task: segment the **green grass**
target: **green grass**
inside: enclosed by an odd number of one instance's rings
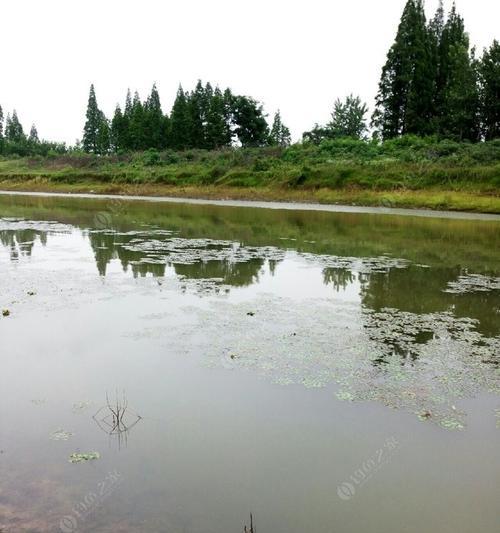
[[[288,148],[229,149],[211,152],[196,150],[181,152],[149,152],[98,157],[79,153],[32,158],[0,160],[0,188],[18,190],[37,190],[79,192],[95,191],[112,193],[189,196],[304,201],[463,210],[500,213],[500,140],[477,144],[407,137],[381,144],[346,139],[325,142],[320,145],[294,145]]]

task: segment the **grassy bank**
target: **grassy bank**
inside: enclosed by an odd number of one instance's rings
[[[221,151],[149,152],[99,157],[77,153],[41,158],[27,158],[0,160],[0,188],[10,190],[110,193],[191,197],[314,202],[394,207],[415,207],[500,213],[500,140],[477,145],[428,139],[404,138],[382,144],[347,140],[329,141],[318,145],[296,145],[286,148],[235,149]]]

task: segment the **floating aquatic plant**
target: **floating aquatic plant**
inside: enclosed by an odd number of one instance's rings
[[[478,292],[489,292],[493,290],[500,290],[500,277],[491,277],[478,274],[469,274],[458,277],[457,281],[449,282],[447,288],[444,292],[455,294],[460,294]]]
[[[68,461],[71,463],[79,463],[94,460],[100,459],[100,454],[97,452],[91,452],[87,453],[74,453],[70,455]]]
[[[346,401],[376,401],[393,408],[404,409],[417,415],[431,414],[422,418],[450,430],[464,428],[466,414],[455,409],[456,399],[473,397],[483,390],[500,394],[500,376],[497,365],[500,354],[500,338],[486,337],[477,331],[477,321],[467,318],[457,318],[451,312],[416,314],[387,308],[377,311],[361,309],[355,304],[315,300],[299,302],[277,297],[263,296],[251,303],[255,312],[249,328],[248,303],[234,304],[224,300],[213,301],[208,309],[188,308],[189,315],[197,318],[192,324],[176,331],[177,349],[203,353],[211,366],[218,365],[228,368],[248,369],[268,377],[272,382],[284,385],[297,384],[307,387],[322,387],[334,382],[340,386],[337,397]]]
[[[66,431],[62,429],[58,429],[50,434],[49,438],[52,440],[63,441],[69,440],[74,434],[72,432]]]
[[[92,404],[92,402],[88,401],[80,401],[75,403],[74,403],[72,407],[72,411],[75,413],[78,413],[83,411],[89,408]]]

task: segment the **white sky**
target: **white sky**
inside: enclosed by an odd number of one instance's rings
[[[198,78],[262,100],[271,118],[278,106],[295,139],[316,122],[327,122],[334,99],[352,92],[361,96],[372,107],[382,66],[388,49],[393,41],[405,0],[141,0],[2,0],[0,36],[3,44],[1,64],[0,100],[5,114],[15,107],[26,131],[35,122],[41,137],[71,143],[80,138],[90,83],[94,82],[100,107],[110,116],[118,102],[122,105],[127,87],[138,90],[144,99],[153,83],[157,82],[164,110],[170,111],[179,81],[190,90]],[[456,0],[458,10],[463,15],[472,42],[481,50],[495,38],[500,39],[500,0]],[[434,13],[438,0],[426,0],[428,15]],[[452,0],[446,0],[447,11]]]

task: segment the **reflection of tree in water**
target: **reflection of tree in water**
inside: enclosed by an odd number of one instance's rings
[[[407,269],[394,269],[384,273],[371,273],[361,286],[361,296],[362,306],[377,312],[390,308],[422,316],[433,313],[452,312],[456,318],[470,318],[478,321],[475,329],[484,336],[489,337],[500,335],[500,321],[496,310],[500,309],[500,291],[480,292],[460,294],[453,294],[445,292],[449,282],[457,279],[464,271],[461,267],[429,269],[410,265]],[[415,360],[419,356],[404,342],[400,343],[393,338],[389,344],[395,354],[400,355],[402,363]],[[410,334],[415,345],[425,344],[434,338],[433,331],[421,331]],[[377,364],[384,363],[386,358],[382,357],[374,362]],[[404,331],[400,334],[404,336],[408,333]]]
[[[449,282],[456,280],[463,272],[462,267],[428,269],[416,266],[410,266],[406,269],[393,269],[386,273],[374,273],[370,275],[368,283],[362,284],[361,295],[363,306],[378,311],[383,308],[392,308],[418,314],[425,314],[452,310],[456,317],[467,317],[478,320],[478,331],[487,336],[494,336],[500,334],[500,321],[495,310],[500,308],[500,291],[476,292],[461,294],[454,294],[445,292]]]
[[[353,272],[348,269],[344,268],[325,268],[323,271],[323,280],[325,285],[329,285],[332,284],[334,288],[338,293],[340,290],[344,290],[356,280],[356,276]]]
[[[436,268],[430,269],[411,265],[405,269],[392,269],[386,273],[372,273],[369,278],[369,282],[362,285],[361,296],[363,305],[377,311],[383,308],[393,308],[419,314],[446,311],[451,303],[450,295],[443,292],[450,281],[456,278],[460,271],[460,267],[450,268]]]
[[[130,268],[135,277],[143,277],[150,273],[156,277],[161,277],[165,275],[165,271],[166,265],[161,263],[145,262],[140,261],[146,257],[145,253],[138,251],[132,251],[124,247],[132,242],[138,236],[132,235],[116,234],[112,232],[90,232],[89,237],[90,243],[93,251],[98,271],[101,276],[105,276],[107,271],[107,267],[112,260],[119,260],[125,272]]]
[[[47,244],[47,233],[48,232],[30,229],[22,229],[20,230],[0,230],[0,242],[2,245],[10,250],[10,259],[14,261],[18,260],[20,256],[31,257],[34,245],[37,240],[44,246]]]
[[[225,284],[236,286],[247,286],[257,282],[259,273],[265,262],[265,258],[250,258],[245,261],[234,261],[230,259],[212,260],[199,260],[189,264],[177,263],[168,260],[168,254],[161,252],[156,255],[149,251],[143,251],[139,249],[130,249],[129,245],[133,244],[138,238],[137,234],[122,234],[110,232],[90,232],[89,237],[90,243],[93,250],[99,274],[105,277],[108,264],[115,259],[120,261],[124,272],[130,268],[135,277],[151,274],[155,277],[164,277],[167,265],[172,265],[176,273],[189,279],[222,279]],[[269,260],[269,266],[274,270],[277,264],[277,260]],[[205,249],[220,249],[209,244]],[[161,236],[155,235],[155,239],[161,241]],[[163,237],[166,242],[168,237]]]
[[[89,233],[89,238],[96,262],[96,264],[98,271],[101,276],[105,276],[106,272],[107,266],[113,259],[117,258],[118,248],[115,235],[110,233]]]
[[[190,279],[208,279],[219,278],[223,280],[225,284],[239,287],[248,286],[258,282],[259,278],[259,273],[266,260],[254,258],[244,262],[232,262],[229,260],[199,262],[192,264],[174,264],[175,272]]]
[[[269,259],[268,261],[269,271],[272,277],[273,275],[273,278],[276,272],[276,268],[278,264],[281,261],[273,259]]]

